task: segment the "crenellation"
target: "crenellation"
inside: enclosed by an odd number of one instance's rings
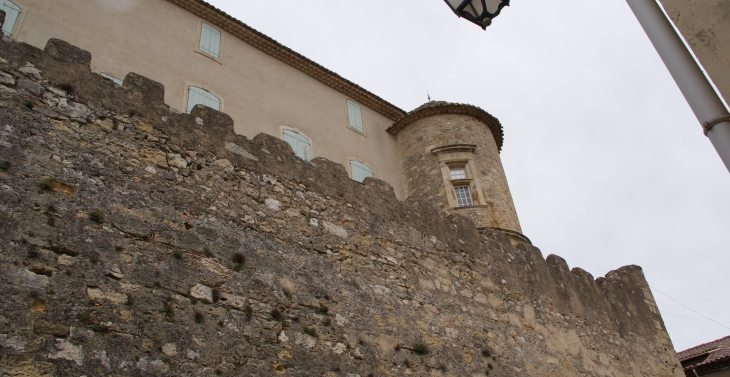
[[[446,216],[428,200],[397,201],[392,185],[371,177],[355,183],[341,165],[319,157],[305,162],[282,140],[262,133],[252,139],[235,134],[233,120],[225,114],[197,105],[190,114],[174,113],[161,99],[165,89],[149,79],[129,74],[121,88],[88,71],[78,70],[73,77],[61,76],[84,55],[57,40],[50,44],[60,59],[46,59],[46,53],[20,43],[0,42],[0,71],[39,83],[45,92],[39,96],[8,82],[0,95],[0,160],[9,163],[0,173],[0,332],[0,373],[12,375],[307,375],[328,376],[409,375],[452,376],[682,376],[640,267],[626,266],[597,279],[579,268],[569,269],[565,260],[553,254],[544,259],[539,249],[494,228],[478,229],[473,219],[455,214]],[[62,113],[60,98],[90,109],[87,117],[70,117]],[[30,63],[39,70],[38,77],[17,71]],[[75,90],[64,97],[59,84],[72,85]]]

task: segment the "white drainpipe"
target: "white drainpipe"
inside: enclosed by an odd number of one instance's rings
[[[720,156],[726,167],[730,172],[730,115],[719,96],[673,27],[671,23],[655,0],[626,0],[672,76],[703,128],[705,134],[710,140]]]

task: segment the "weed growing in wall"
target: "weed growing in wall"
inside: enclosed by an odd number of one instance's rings
[[[415,343],[412,348],[414,353],[418,355],[424,355],[428,353],[428,349],[427,348],[424,344],[420,343]]]
[[[0,170],[5,171],[9,170],[10,166],[11,166],[9,162],[5,161],[0,161]]]
[[[45,191],[49,191],[53,189],[53,180],[47,178],[41,180],[37,182],[37,186],[40,190]]]
[[[96,209],[89,213],[89,219],[94,222],[98,224],[100,224],[104,222],[104,214],[100,209]]]

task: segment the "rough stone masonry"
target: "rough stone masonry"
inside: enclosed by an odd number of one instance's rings
[[[682,376],[671,342],[639,266],[626,266],[597,279],[553,255],[544,259],[538,249],[523,242],[513,247],[505,234],[495,231],[478,232],[472,222],[414,201],[398,202],[388,184],[368,177],[362,185],[350,179],[342,166],[320,158],[308,163],[296,157],[286,142],[263,134],[249,140],[235,133],[229,116],[198,105],[190,115],[178,113],[164,104],[162,85],[130,72],[121,87],[90,71],[91,54],[59,40],[50,40],[44,51],[12,41],[0,41],[0,376],[360,376]]]

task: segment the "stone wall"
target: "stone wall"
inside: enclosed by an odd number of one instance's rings
[[[682,0],[660,0],[666,11],[692,49],[695,54],[719,90],[726,102],[730,103],[730,72],[728,62],[730,62],[730,0],[704,0],[700,1]]]
[[[164,87],[148,79],[131,73],[120,87],[89,71],[90,54],[59,40],[50,40],[44,52],[27,45],[0,41],[0,376],[278,376],[636,376],[682,376],[674,351],[640,268],[628,265],[598,279],[552,255],[545,260],[538,249],[522,242],[515,247],[497,230],[480,234],[471,222],[418,203],[397,201],[389,185],[369,177],[362,185],[351,180],[342,166],[323,159],[306,162],[296,158],[287,143],[263,134],[251,140],[234,133],[230,116],[199,106],[190,115],[176,113],[163,103]]]

